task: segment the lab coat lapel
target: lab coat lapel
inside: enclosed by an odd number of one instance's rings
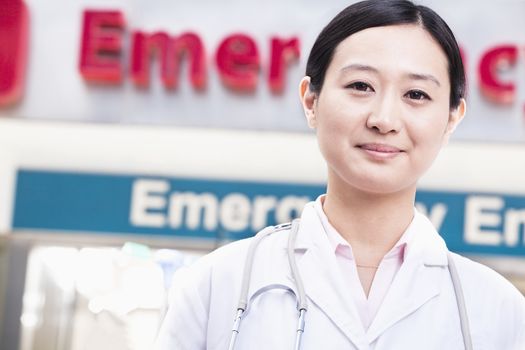
[[[392,283],[373,322],[367,332],[367,337],[370,344],[386,330],[394,324],[411,314],[440,293],[443,278],[447,272],[447,249],[443,240],[438,234],[428,219],[416,211],[414,220],[409,228],[415,230],[412,241],[409,246],[403,263]]]
[[[304,209],[295,246],[298,268],[303,280],[305,291],[310,303],[314,303],[357,348],[365,348],[366,337],[357,310],[345,285],[335,258],[321,224],[313,206],[309,205]],[[305,332],[310,331],[305,327]]]

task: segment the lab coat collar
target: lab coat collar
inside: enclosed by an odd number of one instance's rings
[[[412,222],[408,228],[408,230],[412,230],[412,241],[405,256],[405,260],[412,260],[423,264],[428,267],[435,266],[439,266],[443,267],[448,265],[448,260],[447,255],[448,249],[445,242],[433,226],[429,219],[415,209],[414,210],[414,217]]]
[[[334,323],[358,349],[365,349],[387,329],[414,311],[439,294],[443,277],[447,264],[447,247],[428,219],[415,210],[414,218],[408,229],[414,230],[411,243],[403,264],[397,274],[373,322],[368,330],[364,329],[351,296],[347,291],[335,257],[332,253],[329,241],[323,233],[323,228],[312,202],[306,205],[302,215],[295,247],[297,262],[304,284],[306,294]],[[300,257],[296,253],[304,253]],[[290,274],[289,279],[293,282]]]
[[[430,220],[414,208],[414,217],[407,230],[414,231],[410,233],[411,239],[408,250],[405,255],[405,259],[415,259],[427,266],[448,266],[447,253],[447,248],[445,242],[437,232]],[[320,233],[324,232],[321,221],[316,214],[314,206],[314,202],[310,202],[305,207],[301,216],[301,223],[295,246],[296,251],[301,250],[306,250],[313,246],[324,246],[326,239]]]
[[[358,349],[368,349],[365,331],[360,322],[359,315],[351,296],[348,291],[327,237],[324,233],[321,221],[316,213],[312,202],[305,206],[301,219],[295,247],[297,263],[304,285],[309,305],[313,302]],[[305,327],[305,332],[309,332],[307,323]],[[290,273],[289,279],[293,281]],[[308,312],[306,317],[308,321]]]
[[[372,323],[367,331],[367,339],[371,345],[383,332],[393,325],[414,312],[436,296],[440,294],[444,278],[448,272],[447,248],[445,242],[439,235],[432,224],[424,215],[416,211],[414,218],[408,229],[414,230],[412,240],[404,261],[396,275]]]

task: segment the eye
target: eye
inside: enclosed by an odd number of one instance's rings
[[[368,84],[367,83],[358,81],[350,84],[345,87],[348,88],[359,91],[366,92],[372,92],[374,91],[372,87]]]
[[[423,99],[431,100],[431,98],[424,92],[420,90],[412,90],[408,92],[404,95],[410,99],[415,100],[425,100]]]

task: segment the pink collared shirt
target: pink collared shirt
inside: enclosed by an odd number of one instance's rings
[[[375,317],[388,290],[395,276],[403,263],[407,248],[413,234],[410,229],[406,230],[399,240],[389,252],[385,255],[380,263],[375,275],[367,298],[359,278],[356,265],[351,246],[336,230],[330,223],[323,209],[324,195],[320,195],[317,199],[314,206],[332,247],[343,276],[353,299],[365,330],[367,330]]]

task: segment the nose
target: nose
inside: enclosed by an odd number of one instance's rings
[[[366,126],[370,129],[381,134],[397,133],[402,129],[402,124],[400,107],[400,102],[393,93],[386,93],[381,96],[379,96],[368,116],[366,122]]]

